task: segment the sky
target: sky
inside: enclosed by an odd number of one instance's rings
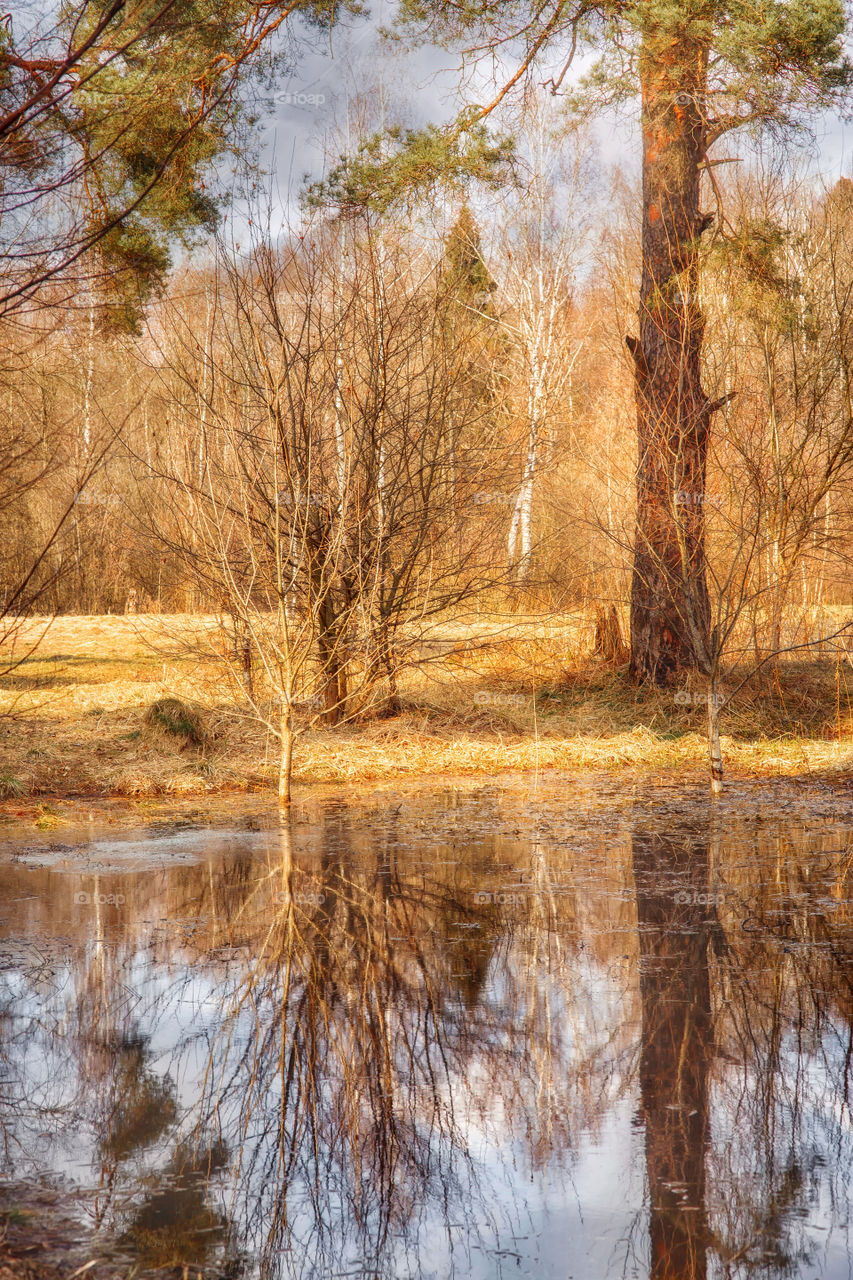
[[[324,170],[324,150],[335,156],[346,148],[345,121],[359,99],[372,129],[403,117],[404,123],[417,125],[448,119],[455,110],[459,82],[454,53],[425,45],[405,54],[382,43],[378,32],[393,19],[394,5],[386,0],[375,0],[369,19],[347,20],[329,37],[305,32],[291,75],[283,75],[274,88],[269,112],[262,124],[263,159],[273,202],[295,212],[304,176],[319,177]],[[799,159],[831,185],[841,176],[853,174],[853,126],[825,116],[815,123],[816,142],[804,140]],[[618,166],[637,169],[638,135],[635,113],[628,110],[620,118],[604,117],[597,127],[597,143],[603,167]],[[548,73],[544,71],[537,78],[544,81]]]
[[[324,172],[324,152],[337,156],[347,148],[346,121],[359,104],[372,129],[400,120],[414,126],[449,118],[453,113],[457,80],[451,53],[426,47],[408,54],[396,52],[380,40],[379,29],[392,19],[394,7],[379,0],[371,6],[370,18],[340,24],[331,35],[302,38],[292,73],[281,77],[275,89],[269,117],[262,127],[263,161],[272,178],[278,200],[295,208],[304,177],[318,178]],[[350,132],[349,142],[355,145],[355,136]]]

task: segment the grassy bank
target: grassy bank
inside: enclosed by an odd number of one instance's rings
[[[155,797],[184,797],[270,790],[275,779],[277,744],[256,724],[240,714],[216,661],[197,640],[213,623],[188,619],[98,617],[56,619],[36,652],[2,680],[0,691],[0,812],[50,822],[50,802],[65,797],[125,797],[130,804]],[[591,660],[582,620],[567,618],[547,623],[530,619],[481,625],[467,649],[408,675],[401,686],[401,709],[395,715],[337,728],[316,727],[299,740],[294,783],[357,783],[422,775],[498,774],[508,770],[650,769],[699,775],[705,770],[704,708],[672,692],[632,688],[623,669],[606,667]],[[781,664],[777,679],[769,671],[743,689],[723,715],[725,764],[730,776],[823,773],[853,776],[853,673],[848,662],[829,657]],[[173,697],[190,710],[190,718],[169,711]]]

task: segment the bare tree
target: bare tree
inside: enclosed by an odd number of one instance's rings
[[[456,328],[451,342],[439,262],[413,270],[409,255],[366,230],[339,256],[332,236],[320,228],[280,252],[261,245],[243,261],[222,251],[218,274],[209,280],[207,336],[199,342],[192,297],[163,310],[157,372],[160,407],[173,425],[153,464],[163,505],[159,538],[181,557],[215,607],[224,607],[240,637],[238,682],[251,713],[282,743],[280,799],[289,800],[293,741],[319,718],[332,724],[394,701],[399,668],[430,656],[425,644],[431,625],[502,576],[492,551],[497,517],[470,523],[480,510],[474,498],[493,479],[500,452],[483,446],[491,425],[480,404],[466,399],[469,360]],[[246,645],[256,668],[252,682],[246,680]],[[302,720],[296,714],[300,703],[311,712]]]

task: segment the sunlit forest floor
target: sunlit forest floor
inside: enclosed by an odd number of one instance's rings
[[[485,620],[468,628],[463,649],[450,628],[431,642],[441,657],[402,675],[396,710],[334,727],[311,727],[296,745],[295,784],[358,784],[407,776],[485,774],[522,770],[647,769],[700,776],[706,761],[702,691],[638,690],[629,683],[625,667],[603,664],[591,655],[592,627],[584,618]],[[98,616],[58,618],[50,625],[37,650],[0,681],[0,808],[8,816],[26,817],[47,828],[53,823],[51,799],[124,797],[132,807],[157,797],[188,797],[271,790],[276,779],[278,743],[243,711],[216,655],[216,622],[212,619]],[[853,774],[853,664],[844,652],[766,665],[723,710],[723,756],[730,775]],[[178,697],[196,712],[199,735],[180,735],[151,720],[150,707],[163,697]],[[19,658],[44,625],[32,621],[16,638]],[[739,675],[724,681],[723,692],[731,694]]]

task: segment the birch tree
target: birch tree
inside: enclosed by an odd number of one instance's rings
[[[578,133],[566,129],[566,123],[541,95],[530,94],[524,108],[523,127],[517,134],[524,156],[526,174],[520,190],[498,207],[496,256],[502,267],[502,324],[513,344],[523,419],[523,460],[521,478],[512,513],[507,548],[509,565],[517,581],[523,581],[530,575],[534,497],[538,472],[551,451],[555,414],[566,411],[573,372],[583,341],[569,342],[567,320],[573,305],[578,269],[585,244],[590,150]]]

